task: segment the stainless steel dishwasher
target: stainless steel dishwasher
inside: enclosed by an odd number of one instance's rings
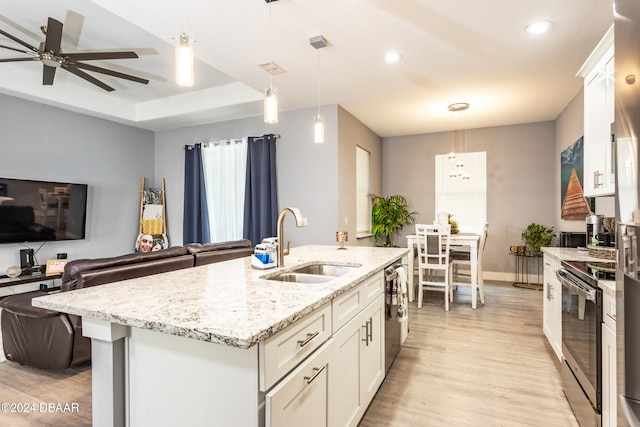
[[[400,287],[398,273],[396,269],[401,266],[400,261],[389,266],[384,270],[385,280],[385,372],[387,373],[399,352],[401,345],[401,324],[398,320],[398,311]]]

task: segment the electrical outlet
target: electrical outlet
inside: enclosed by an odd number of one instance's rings
[[[303,222],[304,226],[307,226],[308,224],[307,217],[303,217]]]
[[[348,218],[349,217],[345,216],[344,223],[346,225],[348,225]]]

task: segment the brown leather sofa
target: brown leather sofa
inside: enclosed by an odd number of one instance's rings
[[[4,352],[7,359],[21,364],[44,369],[63,369],[91,360],[91,341],[82,335],[82,317],[31,306],[31,299],[47,294],[41,290],[7,297],[0,301],[2,336]],[[209,244],[190,244],[184,247],[174,247],[160,251],[148,253],[137,253],[109,258],[73,260],[66,265],[62,278],[61,292],[71,291],[85,287],[95,286],[122,280],[207,264],[247,256],[254,252],[249,240]]]

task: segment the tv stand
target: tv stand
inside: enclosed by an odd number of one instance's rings
[[[47,275],[41,272],[37,273],[24,275],[12,278],[5,275],[0,275],[0,288],[4,287],[21,285],[35,282],[46,281],[57,279],[61,278],[62,274],[61,273],[51,274]]]

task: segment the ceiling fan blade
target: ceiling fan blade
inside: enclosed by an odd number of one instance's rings
[[[53,67],[46,65],[43,64],[43,85],[52,85],[54,80],[56,69],[56,67]]]
[[[2,30],[0,30],[0,34],[1,34],[10,39],[18,43],[32,51],[38,54],[38,50],[33,46]]]
[[[117,59],[138,58],[138,55],[132,51],[126,52],[96,52],[74,53],[66,53],[62,56],[74,61],[89,60],[102,60]]]
[[[14,51],[27,54],[30,55],[34,55],[34,52],[27,51],[20,49],[8,46],[2,45],[0,45],[0,48],[8,49]]]
[[[61,22],[49,17],[46,30],[45,47],[45,51],[52,52],[56,55],[60,54],[61,41],[62,37],[62,31],[63,25]]]
[[[90,75],[79,69],[74,65],[66,65],[62,64],[64,69],[81,78],[86,80],[91,83],[109,92],[113,91],[115,89],[97,79]]]
[[[39,60],[39,58],[37,57],[21,57],[19,58],[4,58],[0,59],[0,62],[11,62],[30,61]]]
[[[124,79],[143,84],[148,84],[149,80],[141,78],[131,75],[104,68],[78,62],[73,64],[75,67],[112,76]]]

